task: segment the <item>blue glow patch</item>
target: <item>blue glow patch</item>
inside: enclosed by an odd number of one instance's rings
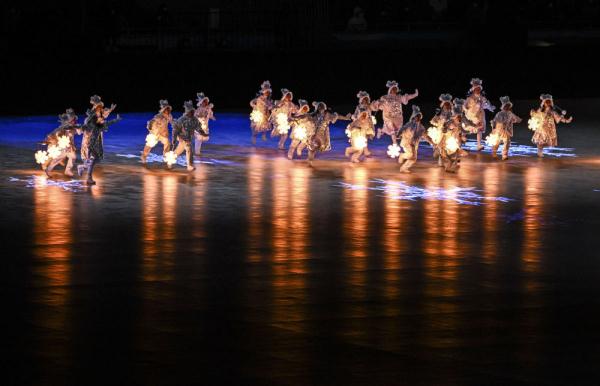
[[[26,178],[20,179],[22,178],[9,177],[9,182],[23,183],[25,187],[30,188],[58,187],[65,191],[74,192],[79,192],[87,190],[88,188],[82,180],[67,180],[63,181],[59,180],[54,180],[49,178],[45,175],[33,175]]]
[[[463,188],[461,187],[455,187],[448,189],[438,187],[428,188],[412,186],[400,181],[388,181],[381,179],[376,179],[369,181],[370,186],[357,185],[341,182],[337,185],[350,190],[369,190],[382,192],[385,196],[393,199],[410,201],[423,200],[452,201],[464,205],[481,205],[488,201],[510,202],[512,199],[504,197],[483,196],[483,190],[472,187]]]
[[[193,164],[208,164],[213,165],[217,164],[228,165],[233,165],[237,163],[231,161],[210,159],[206,160],[201,160],[195,159]],[[149,153],[145,162],[150,163],[161,163],[166,165],[163,160],[163,156],[153,153]],[[141,156],[133,154],[116,154],[116,156],[126,158],[133,159],[137,159],[141,161]],[[177,158],[177,165],[185,167],[187,166],[185,156],[182,155]]]
[[[509,152],[509,156],[517,156],[521,157],[528,156],[537,156],[537,147],[526,145],[522,145],[515,142],[511,141]],[[547,147],[543,151],[543,155],[558,158],[565,157],[578,157],[574,152],[574,148]],[[476,152],[477,150],[477,141],[470,139],[463,145],[464,150]],[[491,146],[486,145],[482,152],[491,154]],[[504,146],[505,145],[500,145],[498,152],[500,154]]]

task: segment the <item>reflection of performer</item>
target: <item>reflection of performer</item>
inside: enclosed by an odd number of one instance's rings
[[[383,127],[377,131],[377,138],[380,138],[384,134],[390,136],[393,144],[396,144],[396,139],[399,131],[403,124],[403,115],[402,106],[408,104],[408,102],[418,96],[418,90],[415,90],[415,93],[411,94],[401,94],[398,85],[397,81],[388,81],[385,86],[388,87],[388,93],[374,102],[378,109],[383,112]]]
[[[341,116],[337,113],[328,111],[326,104],[323,102],[312,102],[315,110],[312,114],[311,113],[313,124],[315,128],[314,134],[309,138],[308,143],[309,152],[308,157],[309,164],[312,165],[312,161],[313,161],[317,152],[325,152],[331,150],[330,133],[330,124],[334,124],[337,120],[350,120],[350,113],[345,116]]]
[[[467,127],[467,131],[473,134],[477,133],[477,150],[481,151],[484,147],[481,142],[483,134],[486,127],[485,110],[492,112],[496,109],[488,100],[483,93],[482,82],[479,78],[473,78],[471,81],[471,88],[465,102],[464,109],[466,117],[474,124]]]
[[[177,142],[177,146],[174,151],[177,157],[185,151],[186,153],[186,160],[187,170],[190,171],[196,170],[193,164],[192,142],[196,133],[201,133],[202,128],[199,120],[195,116],[194,106],[192,101],[186,101],[184,104],[184,113],[181,117],[177,119],[173,125],[173,143]],[[171,168],[171,164],[167,167]]]
[[[209,120],[216,120],[213,113],[213,109],[214,105],[210,101],[208,97],[204,95],[205,94],[201,92],[197,94],[197,104],[195,112],[195,116],[199,121],[201,130],[195,133],[195,139],[194,154],[199,156],[201,151],[201,146],[203,142],[207,142],[209,139]]]
[[[293,102],[293,93],[287,89],[281,89],[282,96],[280,100],[275,103],[275,105],[271,111],[270,120],[272,122],[273,128],[271,132],[271,137],[279,137],[278,149],[282,150],[285,149],[285,143],[288,137],[288,134],[290,129],[289,120],[297,110],[297,106]]]
[[[398,133],[398,135],[403,152],[399,157],[399,162],[401,165],[400,171],[410,173],[410,168],[417,161],[418,147],[421,140],[425,140],[430,143],[432,143],[426,133],[426,129],[421,123],[423,116],[419,107],[414,105],[412,107],[413,112],[408,123],[402,126]]]
[[[310,109],[307,100],[300,99],[298,101],[299,105],[298,110],[290,119],[290,126],[292,127],[290,136],[292,141],[287,156],[290,161],[294,156],[295,151],[300,158],[304,149],[307,145],[308,139],[313,135],[315,127],[312,118],[308,113]]]
[[[77,116],[72,108],[68,108],[64,113],[59,115],[60,126],[47,135],[45,142],[49,147],[52,146],[60,150],[60,154],[42,164],[42,168],[49,177],[51,172],[58,164],[62,164],[66,157],[67,161],[64,172],[64,174],[72,178],[73,174],[72,168],[76,159],[76,149],[74,141],[74,137],[75,133],[82,134],[81,128],[77,123]],[[68,139],[68,143],[65,143],[65,138]]]
[[[88,111],[88,115],[82,128],[84,133],[84,138],[88,137],[84,147],[82,143],[82,155],[85,151],[86,157],[83,165],[78,165],[77,169],[80,176],[85,172],[86,174],[86,182],[89,186],[95,184],[92,175],[95,165],[102,160],[104,155],[103,142],[103,133],[108,130],[109,126],[121,120],[118,114],[116,119],[108,122],[106,120],[110,114],[117,106],[113,104],[110,109],[104,109],[104,105],[98,96],[92,96],[91,103],[93,104],[92,109]]]
[[[513,135],[513,125],[516,123],[520,123],[522,120],[512,112],[512,107],[513,105],[508,96],[500,97],[501,105],[501,110],[495,116],[491,122],[492,132],[488,138],[491,143],[492,149],[492,156],[496,159],[498,148],[501,142],[504,144],[502,155],[502,160],[508,159],[510,144],[511,139]]]
[[[173,125],[172,108],[167,100],[160,100],[159,103],[160,106],[159,111],[151,120],[147,122],[147,128],[151,138],[146,140],[146,144],[143,150],[141,157],[142,163],[145,163],[148,155],[154,146],[159,142],[161,142],[163,146],[163,156],[170,150],[169,129],[169,124]]]
[[[268,80],[261,83],[261,89],[257,97],[250,102],[250,106],[253,108],[250,116],[252,135],[252,144],[256,144],[256,136],[260,133],[262,133],[262,139],[266,141],[266,132],[270,130],[271,126],[269,120],[269,118],[273,104],[271,97],[272,90],[270,82]]]
[[[531,117],[540,120],[531,141],[537,145],[538,152],[537,153],[539,158],[543,157],[543,151],[544,147],[553,147],[558,145],[556,124],[561,123],[570,123],[574,119],[571,117],[565,119],[566,111],[562,110],[560,114],[555,110],[553,98],[551,94],[543,94],[540,96],[541,104],[540,108],[531,111]]]

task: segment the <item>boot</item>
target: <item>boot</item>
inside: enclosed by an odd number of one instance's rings
[[[86,172],[86,182],[85,180],[86,185],[94,185],[96,182],[93,180],[92,175],[95,163],[95,161],[91,159],[87,159],[89,160],[86,160],[86,168],[85,166]]]

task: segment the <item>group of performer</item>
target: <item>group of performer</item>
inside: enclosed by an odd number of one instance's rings
[[[352,114],[342,115],[331,111],[323,101],[312,101],[312,108],[306,100],[301,99],[294,103],[294,94],[283,87],[280,100],[273,101],[270,81],[263,82],[257,95],[250,103],[252,110],[250,117],[253,145],[260,134],[265,141],[267,132],[279,138],[278,149],[285,150],[287,139],[291,140],[287,154],[287,158],[301,157],[306,148],[308,161],[311,165],[317,153],[331,151],[330,125],[340,120],[349,122],[345,131],[349,144],[344,153],[352,162],[360,162],[371,155],[368,142],[386,135],[391,139],[388,155],[399,160],[401,172],[408,172],[416,162],[420,142],[424,141],[432,145],[434,159],[449,172],[457,172],[461,158],[469,154],[463,147],[469,134],[476,135],[478,152],[484,148],[483,138],[486,128],[486,111],[494,112],[495,108],[485,96],[482,80],[473,78],[466,99],[454,98],[449,94],[440,94],[439,99],[440,104],[427,129],[423,124],[423,114],[418,106],[414,105],[408,122],[404,122],[403,107],[419,95],[418,89],[411,93],[402,93],[396,81],[387,81],[387,94],[373,101],[366,91],[358,91],[357,106]],[[82,135],[81,150],[82,163],[77,166],[77,172],[90,185],[95,183],[92,176],[95,165],[103,158],[103,136],[108,127],[121,119],[107,120],[116,108],[114,104],[106,109],[100,97],[95,95],[90,98],[91,108],[87,110],[83,124],[79,125],[73,108],[59,115],[60,126],[47,135],[43,144],[48,148],[36,152],[35,157],[48,176],[57,165],[66,163],[64,174],[73,176],[73,167],[77,159],[74,135]],[[172,115],[172,108],[167,100],[160,100],[158,113],[147,123],[146,143],[141,153],[141,160],[145,165],[152,150],[158,143],[162,143],[163,159],[169,169],[177,162],[177,158],[185,151],[187,171],[194,170],[194,155],[200,156],[202,143],[209,141],[209,121],[214,120],[213,105],[204,93],[197,93],[196,106],[191,100],[184,103],[182,116],[175,120]],[[529,128],[534,131],[532,141],[537,147],[539,157],[543,157],[543,148],[558,146],[556,126],[559,122],[570,123],[572,118],[554,104],[552,94],[541,94],[541,106],[530,111]],[[496,158],[499,147],[503,143],[502,160],[508,159],[514,124],[520,123],[521,119],[512,110],[513,105],[508,96],[500,97],[501,107],[491,121],[491,132],[484,141],[492,148],[492,156]],[[382,111],[383,126],[376,130],[375,114]]]
[[[346,128],[349,145],[345,150],[345,155],[353,162],[359,162],[370,155],[369,142],[384,135],[389,136],[392,142],[388,149],[388,155],[399,160],[402,172],[409,172],[411,167],[417,160],[418,148],[421,141],[427,141],[434,149],[434,157],[449,173],[458,170],[461,158],[469,153],[462,147],[467,142],[467,135],[476,135],[477,151],[484,149],[484,135],[486,128],[486,111],[492,112],[496,109],[484,94],[482,80],[473,77],[466,99],[454,98],[449,94],[442,94],[439,98],[440,105],[430,122],[431,126],[426,129],[423,124],[423,114],[418,106],[414,105],[408,122],[404,123],[403,107],[419,95],[418,90],[411,94],[401,92],[396,81],[387,81],[387,94],[372,102],[368,92],[358,91],[358,102],[353,114],[343,115],[330,111],[324,102],[312,102],[314,109],[311,113],[307,101],[300,99],[297,106],[293,101],[293,93],[287,89],[281,89],[281,99],[273,101],[270,81],[264,81],[257,95],[250,103],[252,110],[250,116],[253,145],[259,133],[265,141],[268,131],[272,137],[279,137],[278,149],[284,150],[287,138],[292,137],[287,156],[292,160],[294,155],[301,156],[304,149],[308,150],[307,159],[311,165],[317,153],[331,150],[329,126],[339,120],[351,121]],[[531,140],[537,147],[537,155],[542,158],[544,148],[558,146],[556,126],[559,122],[570,123],[573,117],[566,118],[566,111],[556,107],[551,94],[541,94],[541,106],[530,111],[529,128],[535,132]],[[512,110],[513,105],[508,96],[500,97],[501,108],[491,121],[491,132],[485,140],[492,149],[492,155],[496,159],[499,146],[503,143],[502,160],[508,159],[514,124],[522,121]],[[376,131],[376,111],[382,111],[384,125]]]

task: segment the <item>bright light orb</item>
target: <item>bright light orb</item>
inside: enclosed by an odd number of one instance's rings
[[[288,117],[286,113],[277,113],[276,118],[277,132],[280,134],[287,134],[290,128],[288,121]]]
[[[394,145],[389,145],[388,148],[387,153],[389,157],[394,158],[398,158],[400,155],[400,147],[396,144],[392,144]]]
[[[68,136],[64,135],[58,137],[58,145],[59,149],[65,149],[69,147],[70,145],[70,139]]]
[[[541,119],[537,116],[532,116],[528,121],[528,128],[533,131],[535,131],[541,127]]]
[[[261,124],[263,123],[265,119],[264,115],[261,111],[257,110],[253,110],[250,115],[250,118],[253,123],[257,124]]]
[[[459,148],[459,144],[458,140],[454,137],[450,137],[446,139],[445,146],[446,150],[448,154],[452,154],[456,152]]]
[[[158,142],[158,138],[155,134],[149,133],[146,137],[146,146],[151,147],[152,147],[156,146]]]
[[[59,147],[54,145],[49,145],[48,148],[47,153],[50,159],[52,159],[56,158],[60,156],[62,152],[60,148]]]
[[[491,133],[491,134],[487,136],[485,141],[488,146],[492,147],[496,146],[499,142],[500,138],[498,134],[496,133]]]
[[[354,137],[353,146],[354,148],[358,150],[361,150],[367,147],[367,138],[364,136],[359,136],[355,138]]]
[[[440,143],[443,134],[441,128],[434,126],[430,127],[427,131],[428,135],[431,139],[434,144],[438,145]]]
[[[39,150],[35,153],[35,157],[36,163],[37,163],[41,165],[45,164],[49,159],[47,151],[43,150]]]
[[[168,151],[164,156],[164,162],[166,162],[168,166],[171,166],[177,162],[177,156],[175,152],[173,151]]]
[[[303,141],[307,139],[307,131],[305,127],[301,125],[299,125],[295,128],[294,133],[294,135],[296,140]]]

